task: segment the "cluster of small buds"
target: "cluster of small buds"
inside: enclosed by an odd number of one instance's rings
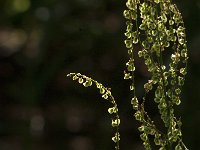
[[[134,95],[131,101],[134,110],[136,111],[134,115],[136,119],[142,123],[142,127],[147,128],[151,127],[155,131],[153,135],[155,136],[154,141],[156,145],[160,145],[160,150],[165,150],[167,144],[169,144],[180,142],[174,139],[181,139],[181,130],[174,125],[175,120],[173,105],[180,105],[181,101],[181,88],[184,84],[185,76],[187,73],[187,44],[184,23],[180,12],[175,4],[172,4],[171,0],[128,0],[126,4],[128,9],[124,11],[124,16],[127,20],[127,26],[125,34],[126,38],[125,43],[130,57],[128,62],[126,64],[127,68],[124,72],[124,79],[128,79],[132,80],[130,88]],[[151,76],[147,83],[144,84],[145,94],[144,99],[149,92],[155,89],[155,96],[154,100],[158,105],[158,109],[165,126],[167,129],[167,133],[163,135],[160,134],[144,110],[144,105],[139,103],[136,94],[134,75],[135,70],[137,69],[134,64],[134,56],[135,44],[142,49],[138,51],[138,56],[143,58],[148,71],[150,72]],[[139,130],[142,132],[141,136],[145,149],[152,149],[148,141],[148,132]],[[171,61],[168,66],[164,64],[163,53],[168,50],[171,55]],[[180,143],[183,144],[183,141],[176,145],[176,149],[181,148]],[[169,137],[165,139],[164,137]]]
[[[108,113],[114,117],[111,117],[116,119],[112,119],[112,121],[111,125],[115,130],[115,135],[116,136],[112,137],[112,141],[116,142],[115,143],[115,149],[118,150],[119,150],[119,144],[120,138],[119,129],[120,121],[118,113],[118,108],[115,100],[111,93],[110,89],[108,88],[107,88],[100,83],[95,80],[94,80],[91,78],[86,76],[79,73],[70,73],[66,76],[69,77],[70,77],[74,80],[79,81],[77,82],[85,87],[88,87],[93,85],[93,83],[95,84],[97,89],[99,89],[99,93],[101,94],[103,99],[108,100],[112,105],[112,107],[108,108]]]

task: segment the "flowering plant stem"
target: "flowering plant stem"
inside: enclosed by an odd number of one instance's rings
[[[126,22],[127,27],[125,34],[126,38],[125,43],[127,50],[128,48],[129,59],[126,65],[127,68],[124,72],[124,79],[130,80],[130,91],[133,95],[131,100],[131,104],[135,112],[134,115],[136,120],[142,123],[138,129],[140,133],[140,137],[143,142],[143,146],[147,150],[157,149],[162,150],[188,150],[183,141],[181,128],[182,124],[181,120],[176,117],[174,113],[174,105],[180,105],[181,101],[181,91],[184,84],[185,76],[187,73],[187,62],[188,58],[187,53],[187,45],[184,23],[180,12],[175,4],[173,4],[171,0],[127,0],[126,4],[127,8],[123,14],[127,21]],[[111,125],[115,129],[115,133],[112,139],[114,141],[116,150],[120,149],[119,145],[120,137],[119,131],[120,119],[118,113],[118,106],[109,88],[107,88],[97,81],[79,73],[71,73],[66,75],[86,87],[90,86],[94,83],[98,89],[103,98],[109,102],[112,106],[108,109],[108,113],[111,115],[112,121]],[[145,64],[150,75],[148,80],[144,85],[144,94],[142,98],[138,98],[136,94],[137,87],[135,80],[135,71],[137,70],[137,66],[135,66],[135,55],[134,51],[138,51],[138,57],[141,57]],[[162,121],[166,130],[160,131],[145,109],[145,103],[147,100],[147,95],[151,92],[155,95],[153,99],[157,106]]]

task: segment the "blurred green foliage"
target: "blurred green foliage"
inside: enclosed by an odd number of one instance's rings
[[[96,78],[101,82],[111,86],[114,95],[119,101],[121,112],[119,112],[122,117],[121,138],[121,149],[142,149],[137,129],[137,125],[133,118],[133,113],[130,104],[130,96],[127,92],[129,87],[123,80],[123,72],[127,58],[126,49],[123,42],[124,38],[125,22],[123,18],[122,13],[125,7],[125,1],[102,0],[7,0],[0,0],[0,7],[1,11],[0,16],[0,93],[0,150],[53,150],[57,149],[62,150],[106,150],[111,149],[113,143],[110,141],[111,133],[109,126],[110,122],[109,118],[105,118],[107,109],[102,103],[98,102],[98,92],[94,89],[90,94],[80,87],[80,89],[65,77],[66,73],[79,71]],[[183,102],[177,113],[182,115],[184,140],[189,149],[199,149],[200,121],[199,117],[200,111],[200,49],[200,2],[196,0],[185,1],[175,0],[183,15],[185,23],[189,48],[189,70],[183,92]],[[138,59],[136,64],[141,69],[137,72],[138,76],[138,88],[142,87],[143,78],[147,76],[144,67]],[[152,116],[157,119],[157,113],[149,99],[148,109],[152,112]]]

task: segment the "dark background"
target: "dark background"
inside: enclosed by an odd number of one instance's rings
[[[133,116],[133,112],[130,103],[129,83],[123,80],[123,72],[128,57],[124,42],[125,21],[122,15],[125,5],[125,0],[0,0],[0,113],[0,150],[107,150],[114,149],[111,139],[112,133],[109,116],[107,112],[109,105],[106,101],[102,100],[95,88],[87,89],[65,77],[68,72],[80,72],[92,77],[107,86],[112,88],[112,92],[117,100],[120,110],[121,122],[121,150],[143,150],[142,144],[139,138],[138,125]],[[176,108],[176,112],[177,116],[182,116],[183,128],[183,137],[186,144],[190,150],[197,150],[200,146],[200,76],[200,0],[177,0],[175,1],[183,15],[186,28],[189,52],[189,69],[182,95],[182,105]],[[142,85],[142,79],[146,77],[145,67],[136,61],[137,73],[137,83],[139,94],[143,94]],[[148,99],[147,105],[150,115],[155,119],[159,117],[152,102],[152,99]]]

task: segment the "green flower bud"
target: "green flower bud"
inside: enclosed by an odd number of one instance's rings
[[[86,81],[82,84],[86,87],[92,86],[92,82],[91,79],[86,79]]]
[[[131,79],[133,77],[129,74],[131,73],[126,73],[125,71],[124,75],[124,79]]]
[[[161,0],[154,0],[154,2],[158,4],[160,1]]]
[[[132,36],[131,32],[127,31],[125,34],[125,35],[129,40]]]
[[[133,49],[131,48],[129,50],[128,48],[128,53],[130,56],[133,52]]]
[[[140,57],[144,56],[144,55],[143,51],[138,51],[138,56]]]
[[[184,78],[179,76],[178,79],[178,84],[181,86],[185,85],[184,84]]]
[[[183,150],[183,149],[179,143],[175,148],[175,150]]]
[[[156,103],[160,103],[160,98],[155,97],[154,100]]]
[[[142,115],[140,111],[136,111],[136,113],[134,115],[136,119],[136,120],[141,121],[142,121]]]
[[[130,91],[136,90],[135,89],[134,84],[131,84],[130,87]]]
[[[176,88],[178,89],[175,89],[175,92],[178,96],[181,92],[180,88]]]
[[[147,134],[143,133],[140,135],[140,137],[143,141],[147,141],[148,139],[148,138]]]
[[[187,57],[187,49],[183,49],[181,52],[181,56],[185,58]]]
[[[175,42],[177,39],[177,37],[175,36],[171,36],[171,41]]]
[[[115,133],[115,135],[116,136],[112,137],[112,140],[116,143],[120,141],[120,134],[119,133]]]
[[[175,103],[176,105],[180,105],[181,102],[180,97],[176,97],[175,99]]]
[[[133,23],[132,25],[131,21],[127,21],[127,23],[126,21],[127,27],[126,31],[128,32],[131,32],[132,31]]]
[[[133,109],[137,110],[138,108],[138,101],[137,97],[133,97],[135,98],[132,98],[131,103],[133,105]]]
[[[139,41],[137,37],[134,37],[133,39],[133,43],[135,44],[139,43],[137,42]]]
[[[143,30],[147,30],[145,29],[147,28],[145,24],[141,24],[139,27],[139,29]]]
[[[106,94],[108,93],[104,94],[103,93],[102,98],[107,99],[108,99],[108,94]]]
[[[174,21],[173,20],[169,20],[169,25],[173,25],[174,23]]]
[[[130,19],[131,18],[130,11],[131,10],[125,10],[123,13],[123,14],[126,19]]]
[[[120,119],[114,119],[116,120],[112,120],[112,127],[116,127],[120,125]]]
[[[166,148],[164,147],[160,147],[159,150],[166,150]]]
[[[109,114],[117,113],[118,111],[117,107],[112,107],[108,109]]]
[[[125,40],[125,44],[127,48],[131,48],[132,46],[132,40]]]
[[[105,92],[105,90],[102,86],[100,89],[99,87],[100,93],[100,94],[104,94]]]
[[[163,13],[161,16],[162,21],[165,23],[167,22],[167,18],[165,14]]]
[[[72,79],[75,80],[79,79],[78,78],[75,74]]]
[[[182,38],[179,38],[178,41],[182,46],[185,42],[186,41]]]
[[[67,74],[67,77],[71,77],[75,74],[74,73],[71,73]]]
[[[182,68],[181,67],[180,72],[182,75],[186,75],[187,74],[186,69],[187,68]]]
[[[142,47],[143,45],[144,49],[149,49],[150,47],[150,43],[149,45],[148,40],[147,42],[146,40],[142,42]]]
[[[143,125],[139,127],[138,126],[138,130],[141,132],[145,131],[144,130],[144,125]]]
[[[151,90],[152,90],[153,85],[152,87],[153,80],[148,80],[148,83],[144,84],[144,87],[147,93],[148,92]]]
[[[84,81],[83,78],[79,78],[78,81],[81,85]]]
[[[135,67],[132,65],[128,65],[127,70],[130,71],[135,71]]]

